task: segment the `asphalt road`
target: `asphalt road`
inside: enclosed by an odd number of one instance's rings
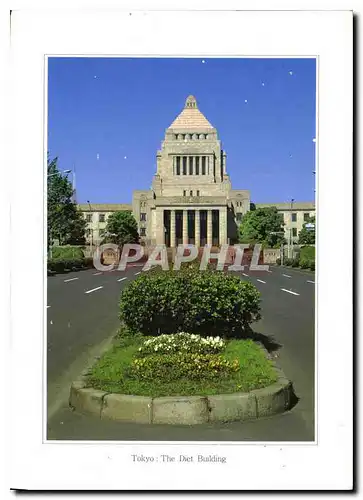
[[[269,272],[254,272],[247,269],[237,274],[244,280],[250,280],[261,291],[263,319],[253,325],[253,329],[258,333],[268,349],[273,352],[285,374],[293,383],[298,402],[291,411],[281,415],[246,423],[237,422],[220,425],[200,425],[196,427],[128,424],[101,420],[71,412],[67,404],[69,385],[90,362],[101,349],[107,347],[108,340],[118,329],[118,303],[121,290],[131,280],[136,279],[142,268],[136,265],[123,272],[116,271],[100,273],[95,269],[48,277],[47,323],[48,327],[47,356],[48,405],[48,439],[75,440],[120,440],[223,441],[314,441],[314,393],[315,337],[314,333],[315,287],[315,274],[281,267],[270,267]]]

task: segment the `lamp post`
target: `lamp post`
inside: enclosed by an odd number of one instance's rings
[[[90,252],[92,258],[93,246],[93,236],[92,219],[92,208],[89,200],[87,200],[87,204],[88,202],[91,217],[90,226]]]
[[[293,254],[292,247],[293,240],[292,242],[292,214],[294,199],[292,198],[290,202],[290,222],[289,239],[288,252],[289,258],[292,258]]]
[[[281,265],[283,265],[284,255],[284,244],[282,241],[280,248],[280,253]],[[285,235],[284,231],[276,231],[268,233],[271,235]]]

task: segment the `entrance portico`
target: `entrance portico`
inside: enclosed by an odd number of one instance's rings
[[[200,206],[196,207],[185,206],[172,208],[157,207],[157,220],[164,223],[157,228],[156,235],[156,244],[164,244],[169,247],[175,247],[181,244],[192,244],[198,246],[203,246],[206,244],[214,246],[219,246],[227,243],[227,206],[214,207]]]

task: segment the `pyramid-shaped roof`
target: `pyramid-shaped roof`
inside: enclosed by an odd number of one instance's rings
[[[173,122],[169,128],[174,129],[181,129],[192,130],[199,129],[203,130],[208,129],[212,129],[214,128],[207,119],[200,111],[198,108],[196,100],[194,96],[190,95],[186,100],[184,109]]]

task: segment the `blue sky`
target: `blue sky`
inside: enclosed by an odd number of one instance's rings
[[[184,59],[110,58],[50,58],[48,73],[48,150],[51,157],[58,156],[61,171],[76,166],[77,198],[78,203],[131,203],[133,189],[149,189],[156,167],[156,151],[160,148],[166,129],[183,108],[186,97],[191,93],[196,97],[199,108],[217,130],[227,157],[227,169],[234,189],[249,189],[254,203],[283,202],[293,198],[297,201],[313,201],[314,194],[315,146],[316,68],[315,59],[214,59],[188,58]]]

